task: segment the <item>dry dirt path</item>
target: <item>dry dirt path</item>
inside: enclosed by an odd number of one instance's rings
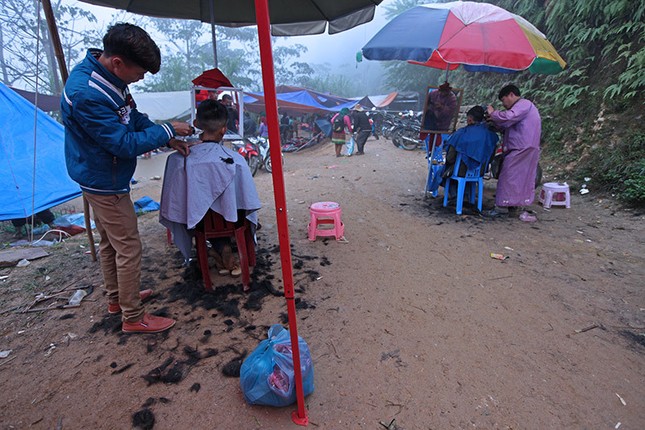
[[[364,156],[336,159],[329,144],[286,156],[285,178],[296,286],[299,290],[299,334],[307,340],[314,358],[316,391],[307,399],[311,427],[326,429],[377,429],[393,420],[398,429],[497,428],[613,428],[645,428],[644,343],[645,322],[645,242],[643,214],[615,208],[611,202],[574,195],[572,209],[553,208],[549,213],[534,205],[540,222],[526,225],[518,220],[486,220],[468,210],[462,218],[436,200],[422,198],[426,164],[422,152],[408,152],[393,147],[388,141],[369,141]],[[175,249],[168,247],[155,213],[139,218],[145,250],[143,283],[159,290],[148,309],[177,317],[179,323],[166,335],[126,336],[112,330],[119,322],[106,317],[100,288],[76,311],[0,315],[1,350],[12,349],[12,362],[0,361],[0,427],[5,428],[53,428],[62,417],[63,428],[130,428],[132,415],[146,404],[157,420],[154,429],[291,429],[290,408],[278,409],[246,406],[237,379],[223,377],[222,368],[240,352],[252,350],[270,325],[281,321],[285,300],[269,295],[247,308],[249,299],[225,278],[215,278],[228,293],[213,302],[199,296],[199,283],[184,273]],[[100,286],[99,270],[85,255],[78,236],[52,251],[52,255],[25,268],[4,269],[0,311],[28,302],[34,293],[82,283]],[[256,270],[256,283],[281,288],[271,176],[261,170],[255,178],[263,203],[259,249],[262,266]],[[306,238],[309,203],[333,199],[341,204],[348,243],[319,239],[311,244]],[[179,382],[149,384],[142,377],[171,357],[180,375]],[[135,199],[145,194],[158,199],[160,181],[142,181],[133,192]],[[491,251],[510,256],[505,262],[489,258]],[[495,184],[487,184],[487,205],[491,205]],[[198,361],[186,363],[192,351],[197,350]]]

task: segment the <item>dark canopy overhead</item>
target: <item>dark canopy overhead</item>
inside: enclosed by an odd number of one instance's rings
[[[328,33],[333,34],[344,31],[372,20],[376,6],[383,0],[300,0],[296,2],[292,0],[269,0],[269,9],[273,36],[292,36],[324,33],[328,26]],[[203,22],[230,27],[256,25],[256,20],[254,0],[237,0],[233,1],[209,0],[81,0],[87,3],[121,9],[130,12],[149,16],[199,20]]]

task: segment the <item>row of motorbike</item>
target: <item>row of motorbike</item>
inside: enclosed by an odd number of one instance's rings
[[[421,128],[421,117],[412,112],[405,115],[395,115],[387,113],[383,113],[383,118],[381,126],[381,134],[387,139],[391,140],[395,147],[407,150],[413,150],[423,148],[423,141],[418,140]]]

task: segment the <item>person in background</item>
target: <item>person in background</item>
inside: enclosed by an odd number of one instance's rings
[[[255,136],[257,131],[257,126],[250,113],[246,111],[245,110],[243,114],[244,120],[244,135],[247,136]]]
[[[228,130],[235,134],[239,133],[238,129],[239,119],[239,113],[237,109],[234,108],[232,96],[228,94],[224,94],[221,98],[221,102],[226,106],[228,116],[227,125]]]
[[[488,105],[487,112],[491,123],[504,131],[503,142],[504,157],[498,179],[495,203],[495,208],[485,214],[491,217],[514,215],[521,211],[519,218],[523,221],[537,221],[536,217],[521,209],[532,204],[535,197],[535,178],[540,154],[541,118],[538,110],[532,102],[521,97],[521,93],[517,86],[511,84],[503,87],[500,91],[498,97],[505,109],[504,111],[496,110],[492,105]]]
[[[155,73],[159,71],[161,61],[160,50],[145,30],[132,24],[118,23],[109,28],[103,39],[104,50],[90,49],[82,62],[73,69],[65,86],[61,101],[62,120],[65,127],[65,154],[68,173],[80,186],[84,196],[92,208],[96,225],[101,237],[99,247],[100,264],[108,299],[107,311],[111,314],[122,313],[122,331],[129,333],[154,333],[167,330],[175,324],[175,320],[145,313],[142,301],[153,293],[150,289],[140,291],[142,246],[137,225],[137,218],[130,195],[130,181],[136,168],[137,156],[162,146],[168,145],[186,155],[190,150],[185,142],[175,139],[174,135],[187,136],[194,132],[193,126],[180,122],[154,123],[137,111],[135,103],[127,86],[142,79],[147,72]]]
[[[295,136],[295,137],[299,137],[299,133],[301,121],[301,118],[296,116],[292,119],[291,124],[291,128]]]
[[[39,212],[34,215],[34,225],[43,224],[47,224],[51,228],[53,228],[53,222],[55,218],[53,214],[49,209],[46,209],[40,212]],[[31,217],[24,218],[12,219],[11,222],[15,229],[16,230],[15,237],[19,238],[24,236],[23,231],[24,226],[31,223]]]
[[[336,114],[331,118],[332,130],[332,141],[335,146],[335,157],[342,157],[341,152],[342,148],[351,137],[352,131],[352,125],[350,116],[350,112],[348,108],[342,108],[340,112]]]
[[[353,119],[355,138],[357,149],[356,155],[364,155],[364,150],[365,144],[367,140],[372,132],[372,126],[367,115],[363,109],[360,105],[356,105],[353,110]]]
[[[260,119],[260,123],[258,131],[260,137],[267,138],[268,138],[269,134],[268,127],[266,121],[266,116],[262,116]]]
[[[291,120],[287,113],[285,112],[284,112],[280,120],[280,131],[281,137],[283,144],[287,142],[287,141],[291,139]]]

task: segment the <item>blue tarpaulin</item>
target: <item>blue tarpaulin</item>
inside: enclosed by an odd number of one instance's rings
[[[277,87],[277,100],[278,106],[282,111],[316,113],[323,114],[333,112],[338,112],[343,108],[351,108],[357,104],[356,100],[347,99],[332,95],[320,93],[312,90],[295,87],[283,86]],[[263,93],[245,93],[244,98],[244,102],[245,108],[254,111],[259,111],[264,110],[264,100]]]
[[[81,195],[80,187],[69,177],[66,169],[64,151],[64,127],[42,111],[38,110],[36,124],[34,124],[34,105],[4,85],[0,83],[0,160],[1,172],[0,181],[0,221],[28,217],[32,215],[32,200],[35,213],[63,203]]]

